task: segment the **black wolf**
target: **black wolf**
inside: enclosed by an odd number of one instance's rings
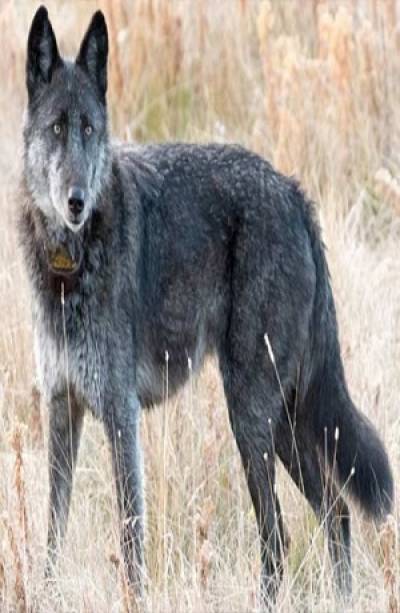
[[[140,146],[109,143],[106,102],[108,40],[105,19],[100,11],[94,15],[75,62],[61,59],[46,9],[41,6],[34,18],[29,36],[26,73],[28,102],[24,134],[25,152],[22,187],[21,238],[32,289],[38,371],[50,414],[50,449],[49,570],[65,532],[75,463],[84,413],[87,408],[104,423],[111,447],[121,518],[121,543],[130,582],[140,591],[143,563],[143,518],[141,453],[138,437],[140,409],[161,401],[166,353],[171,394],[188,378],[188,358],[197,369],[207,354],[216,352],[223,381],[231,425],[242,460],[260,532],[263,592],[266,602],[273,602],[281,575],[285,536],[275,484],[275,459],[277,455],[325,525],[338,589],[350,591],[350,516],[342,492],[352,494],[369,515],[380,520],[392,509],[393,485],[387,455],[372,424],[354,407],[347,388],[340,353],[335,309],[324,251],[314,210],[296,182],[277,173],[266,160],[237,146],[174,144]]]

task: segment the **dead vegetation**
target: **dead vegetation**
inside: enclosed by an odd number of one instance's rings
[[[119,137],[146,141],[170,139],[238,141],[266,156],[282,171],[296,175],[319,206],[336,297],[346,371],[354,398],[379,429],[388,447],[397,483],[399,475],[400,311],[400,199],[398,150],[400,117],[400,5],[398,0],[315,1],[297,2],[242,0],[205,1],[183,0],[110,0],[70,2],[48,0],[50,14],[65,53],[72,55],[92,11],[100,4],[107,15],[111,38],[110,88],[109,101],[114,133]],[[0,234],[0,310],[2,322],[0,339],[0,611],[129,611],[121,568],[108,450],[100,427],[87,419],[77,474],[69,531],[55,590],[45,587],[43,579],[47,518],[46,409],[40,403],[33,375],[31,319],[23,265],[16,251],[15,192],[20,165],[26,35],[36,3],[0,0],[0,62],[2,81],[0,92]],[[213,363],[208,363],[199,378],[192,377],[181,394],[142,419],[146,463],[148,519],[147,528],[148,610],[164,612],[255,611],[258,575],[258,545],[255,524],[237,453],[229,429],[221,386]],[[278,605],[279,611],[333,611],[335,607],[331,588],[329,558],[312,515],[281,471],[278,485],[292,542]],[[399,611],[398,508],[396,504],[393,519],[380,531],[354,514],[354,611]]]

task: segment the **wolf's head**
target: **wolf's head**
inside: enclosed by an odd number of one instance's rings
[[[25,172],[27,184],[35,205],[41,209],[48,221],[60,227],[66,227],[78,233],[96,206],[109,166],[109,157],[106,102],[108,41],[107,28],[103,14],[99,11],[94,14],[75,61],[68,61],[61,58],[46,8],[40,7],[34,17],[28,39],[26,78],[28,94],[28,105],[24,132],[25,146]]]

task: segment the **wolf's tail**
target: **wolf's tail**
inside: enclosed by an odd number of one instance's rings
[[[326,374],[310,399],[313,407],[313,422],[317,443],[322,457],[327,462],[334,477],[356,499],[367,514],[381,520],[390,512],[393,498],[393,480],[387,454],[376,430],[367,418],[354,406],[342,381],[336,380],[334,369],[332,375]]]
[[[334,477],[356,499],[367,514],[381,520],[391,511],[393,496],[393,479],[387,454],[376,430],[367,418],[354,406],[347,389],[340,352],[334,303],[330,285],[328,270],[318,225],[312,215],[305,215],[316,271],[316,283],[313,319],[311,330],[310,365],[308,381],[304,391],[304,405],[307,411],[311,411],[316,439],[321,455],[327,462]]]

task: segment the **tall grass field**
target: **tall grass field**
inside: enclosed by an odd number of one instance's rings
[[[323,230],[338,313],[342,350],[349,386],[355,402],[375,424],[389,452],[396,484],[400,476],[400,1],[396,0],[100,0],[48,1],[47,5],[62,53],[73,57],[94,9],[101,8],[106,14],[110,34],[109,112],[114,137],[142,142],[174,140],[237,142],[267,157],[280,171],[297,177],[315,202]],[[126,592],[118,534],[118,520],[108,447],[100,424],[87,415],[76,475],[68,533],[54,585],[46,586],[43,573],[46,550],[47,508],[47,409],[36,386],[33,358],[32,321],[27,279],[17,240],[18,181],[22,165],[22,126],[26,99],[24,66],[27,34],[37,3],[30,0],[0,0],[0,612],[51,612],[104,613],[133,611]],[[241,613],[258,611],[259,545],[256,524],[238,453],[229,426],[224,397],[215,361],[209,360],[200,374],[193,374],[182,391],[142,417],[147,509],[146,565],[148,577],[143,610],[158,613]],[[304,499],[279,465],[278,488],[291,542],[276,610],[282,612],[336,612],[329,557],[321,529]],[[353,505],[353,612],[399,613],[399,497],[385,526],[373,526]]]

